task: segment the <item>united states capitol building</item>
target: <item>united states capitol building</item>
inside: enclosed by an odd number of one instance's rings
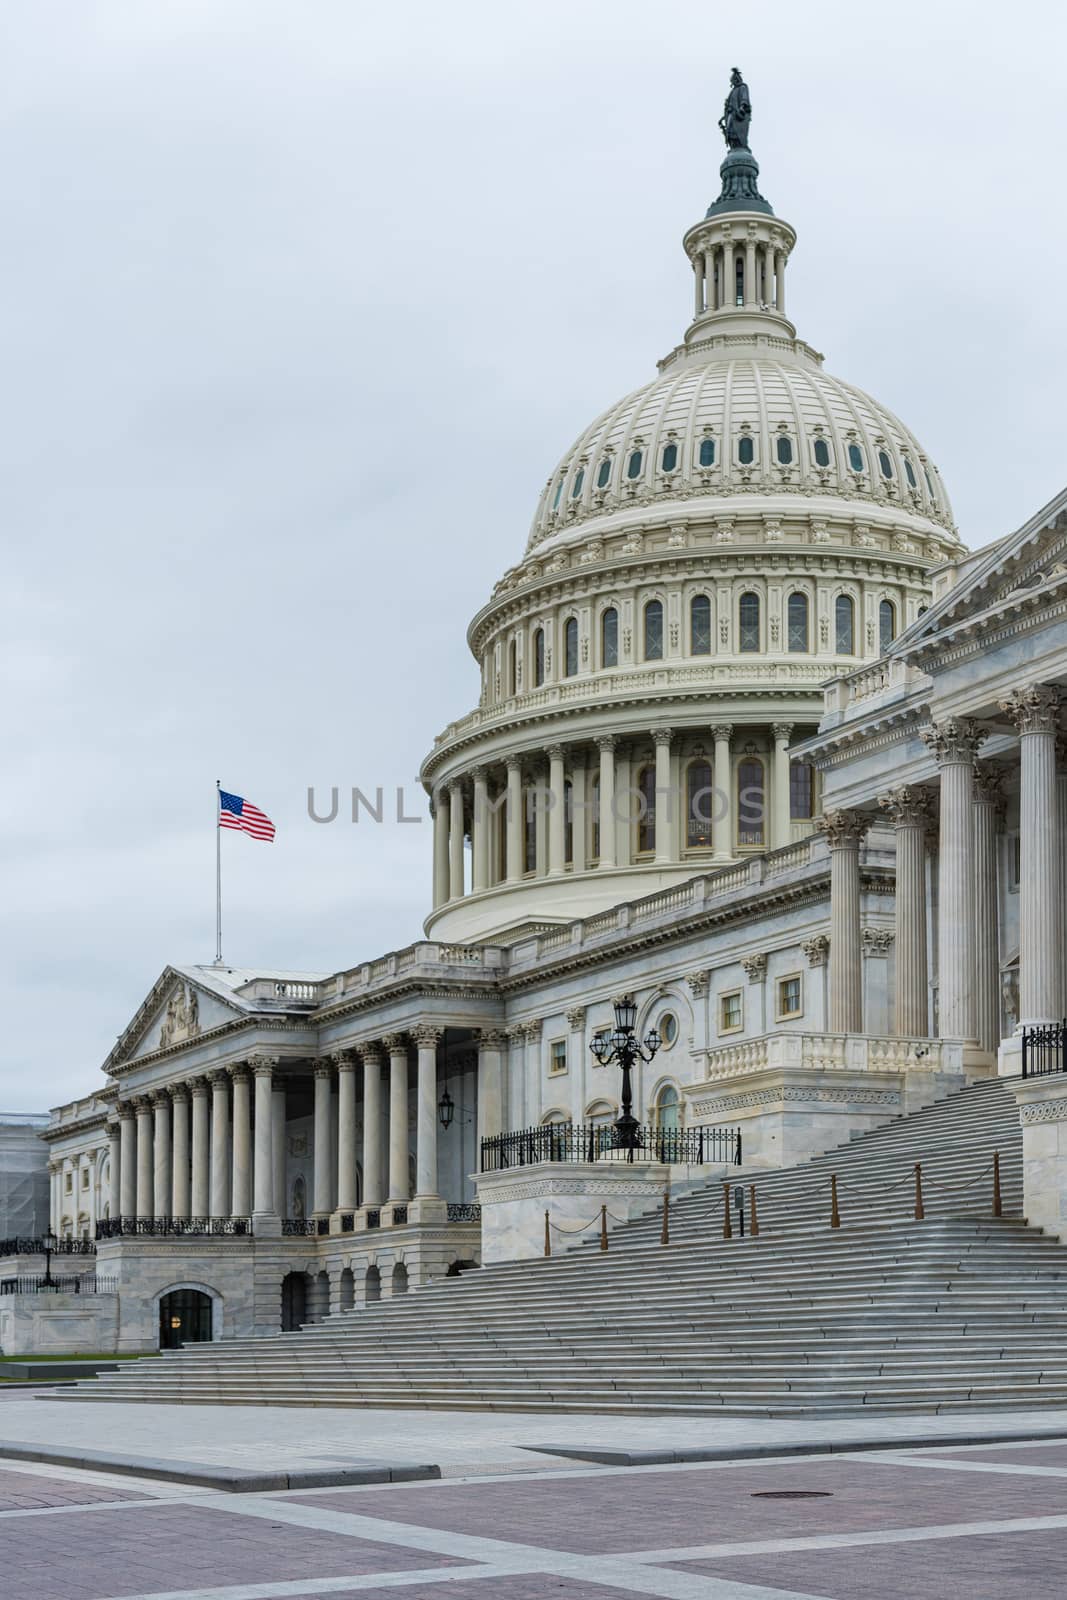
[[[986,549],[968,552],[935,461],[903,422],[860,388],[831,374],[794,324],[788,272],[798,234],[766,201],[748,139],[747,90],[728,106],[721,194],[682,236],[690,283],[679,286],[679,341],[640,388],[606,406],[551,467],[525,544],[470,623],[466,640],[481,669],[480,699],[435,737],[421,774],[433,815],[433,892],[420,938],[331,974],[175,964],[162,971],[82,1099],[53,1111],[47,1131],[53,1231],[96,1243],[95,1271],[114,1286],[97,1301],[94,1348],[272,1333],[403,1293],[451,1271],[541,1254],[546,1216],[579,1225],[610,1202],[613,1218],[651,1211],[663,1190],[798,1164],[980,1079],[1018,1074],[1023,1029],[1062,1018],[1067,1000],[1067,492]],[[633,1070],[633,1111],[642,1131],[633,1162],[612,1159],[621,1075],[607,1055],[618,996],[634,997],[637,1037],[659,1036]],[[1033,1168],[1027,1212],[1056,1232],[1063,1178]],[[1040,1133],[1055,1144],[1067,1109],[1063,1095],[1042,1100]]]

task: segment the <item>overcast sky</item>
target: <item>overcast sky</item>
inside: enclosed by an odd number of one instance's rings
[[[521,556],[540,485],[586,421],[644,380],[685,329],[693,297],[680,237],[718,192],[718,116],[735,62],[750,82],[762,192],[800,234],[790,271],[790,314],[833,372],[868,389],[910,425],[944,472],[964,540],[973,547],[1012,530],[1067,481],[1062,385],[1067,356],[1063,182],[1067,8],[1050,4],[915,4],[562,0],[286,0],[3,0],[0,4],[0,665],[3,983],[1,1109],[42,1109],[102,1086],[101,1060],[167,962],[210,961],[214,952],[214,779],[265,808],[279,826],[274,845],[224,836],[226,956],[234,964],[334,971],[419,938],[430,889],[430,827],[309,822],[306,787],[409,787],[436,732],[477,699],[464,628],[499,574]]]

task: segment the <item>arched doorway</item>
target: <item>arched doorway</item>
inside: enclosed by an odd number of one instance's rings
[[[400,1261],[393,1266],[391,1291],[393,1296],[406,1294],[408,1289],[408,1275],[406,1265]]]
[[[172,1349],[188,1343],[210,1341],[212,1337],[212,1300],[210,1295],[196,1288],[176,1289],[161,1297],[159,1304],[159,1343],[161,1349]]]
[[[365,1279],[365,1303],[372,1303],[381,1300],[381,1282],[379,1269],[375,1264],[368,1267]]]
[[[282,1332],[297,1331],[307,1319],[306,1307],[307,1295],[307,1276],[302,1272],[290,1272],[282,1280]]]
[[[350,1267],[346,1267],[341,1271],[339,1290],[339,1306],[341,1311],[347,1311],[353,1309],[355,1302],[355,1284],[354,1275]]]

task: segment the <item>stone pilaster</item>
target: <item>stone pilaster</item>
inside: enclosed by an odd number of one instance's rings
[[[482,1140],[504,1132],[504,1075],[503,1071],[504,1053],[507,1048],[507,1035],[503,1030],[491,1029],[482,1031],[478,1044],[477,1089],[478,1134],[479,1148]]]
[[[879,804],[889,817],[894,827],[896,850],[895,921],[896,949],[896,998],[894,1031],[898,1037],[923,1038],[929,1034],[929,975],[926,916],[925,833],[931,822],[931,801],[928,790],[902,786],[880,797]]]
[[[861,813],[839,810],[825,814],[820,825],[829,845],[831,861],[831,922],[829,976],[829,1032],[834,1033],[860,1033],[862,1029],[862,977],[860,947],[860,893],[859,846],[869,826],[869,819]]]
[[[616,852],[615,755],[616,739],[611,735],[597,737],[596,742],[599,754],[599,868],[606,869],[615,867],[617,858]]]
[[[547,748],[549,762],[548,797],[548,874],[553,877],[563,874],[565,867],[565,768],[563,747],[557,744]]]
[[[109,1160],[109,1176],[108,1213],[111,1218],[118,1218],[121,1213],[121,1169],[122,1165],[121,1142],[122,1136],[121,1123],[117,1117],[108,1120]],[[54,1206],[49,1225],[55,1230]],[[49,1169],[51,1173],[51,1163]]]
[[[520,756],[511,756],[506,761],[507,783],[507,795],[504,820],[505,830],[506,878],[508,883],[516,883],[521,880],[524,870],[524,833],[522,768]]]
[[[986,733],[970,718],[950,718],[922,732],[923,739],[936,756],[941,775],[939,845],[938,928],[939,1034],[942,1038],[977,1042],[975,903],[973,794],[975,758]]]
[[[1059,834],[1056,771],[1056,744],[1062,693],[1056,685],[1034,684],[1008,695],[999,705],[1015,723],[1020,742],[1020,1021],[1023,1025],[1061,1020],[1064,1009],[1062,974],[1063,913],[1060,903],[1061,842]]]

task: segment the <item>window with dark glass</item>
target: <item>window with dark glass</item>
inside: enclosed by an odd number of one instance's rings
[[[835,601],[835,645],[837,653],[850,655],[854,653],[854,602],[848,595],[840,594]]]
[[[889,479],[893,477],[893,466],[887,451],[879,450],[879,467],[884,478]]]
[[[806,653],[809,648],[809,607],[807,595],[795,591],[789,596],[787,610],[788,651],[792,653]]]
[[[562,476],[557,484],[552,505],[553,510],[558,508],[564,484],[564,477]]]
[[[571,497],[575,499],[579,497],[581,493],[584,481],[584,468],[580,467],[575,477],[571,493]]]
[[[676,1132],[680,1127],[680,1106],[678,1089],[673,1085],[667,1084],[660,1091],[657,1103],[657,1128],[664,1133]]]
[[[691,654],[696,655],[707,655],[711,653],[711,607],[710,598],[705,595],[695,595],[691,601]]]
[[[574,839],[574,814],[573,787],[571,779],[566,779],[564,785],[564,861],[566,865],[572,865],[574,857],[573,845]]]
[[[608,608],[603,614],[601,620],[601,667],[614,667],[618,665],[618,611],[614,608]]]
[[[537,800],[536,790],[532,787],[527,787],[524,792],[524,872],[532,872],[536,871]]]
[[[743,306],[744,302],[744,263],[739,254],[736,261],[735,276],[736,284],[735,301],[737,306]]]
[[[597,479],[597,487],[602,489],[607,486],[610,479],[612,463],[611,457],[605,457],[601,462],[598,470]]]
[[[578,668],[578,626],[577,619],[572,617],[565,622],[564,645],[565,676],[570,677],[576,675]]]
[[[848,456],[850,465],[853,471],[861,473],[864,469],[864,460],[861,448],[856,443],[850,443],[848,447]]]
[[[793,761],[790,766],[790,817],[794,820],[809,820],[814,813],[814,768],[811,763],[803,761]]]
[[[931,500],[936,501],[936,496],[932,480],[929,471],[924,467],[924,474],[928,490]]]
[[[700,467],[706,468],[714,465],[715,459],[715,441],[711,438],[705,438],[700,441],[698,460]]]
[[[753,464],[754,456],[754,441],[750,435],[742,435],[738,445],[738,459],[741,465]]]
[[[913,488],[917,488],[917,481],[913,466],[909,457],[904,457],[904,465],[908,484]]]
[[[509,643],[508,652],[508,695],[514,695],[517,690],[517,652],[516,643],[513,638]]]
[[[743,652],[758,652],[760,648],[760,603],[758,595],[751,593],[746,593],[741,596],[739,604],[739,649]]]
[[[639,771],[637,785],[637,807],[638,811],[637,840],[637,848],[639,853],[654,851],[656,842],[656,785],[655,766],[647,765]]]
[[[746,758],[740,762],[737,771],[737,794],[738,844],[742,846],[761,846],[764,842],[764,770],[762,762],[755,758]]]
[[[599,773],[592,777],[590,796],[591,820],[591,856],[594,861],[598,861],[600,856],[601,840],[600,797],[601,793]]]
[[[793,455],[792,443],[788,436],[779,433],[776,443],[776,451],[778,462],[783,465],[788,465],[792,463]]]
[[[664,447],[661,460],[662,472],[669,473],[676,469],[678,457],[678,446],[672,442]]]
[[[829,468],[831,459],[829,446],[826,440],[819,438],[815,440],[813,449],[815,464],[821,468]]]
[[[880,650],[883,654],[895,639],[896,625],[895,608],[890,600],[882,600],[879,606],[879,634]]]
[[[686,810],[687,822],[686,843],[688,848],[711,847],[714,795],[711,764],[701,758],[689,763],[686,775]]]
[[[647,603],[644,609],[644,660],[663,659],[663,607],[661,601],[653,600]]]
[[[533,643],[534,664],[534,686],[543,686],[545,674],[545,643],[544,630],[540,628],[535,631]]]
[[[627,465],[627,477],[632,480],[637,478],[640,474],[642,465],[642,452],[639,450],[634,450],[629,457]]]

